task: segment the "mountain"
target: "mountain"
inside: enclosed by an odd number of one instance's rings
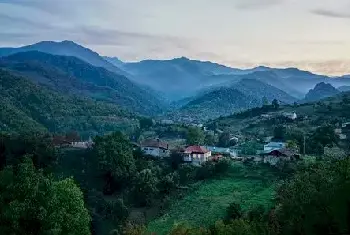
[[[253,107],[258,106],[260,102],[258,99],[251,99],[246,96],[242,93],[232,87],[221,87],[216,90],[204,95],[198,97],[190,102],[179,110],[174,116],[185,117],[196,120],[206,120],[219,117],[219,116],[228,115],[232,114],[232,113]]]
[[[16,75],[7,71],[0,69],[0,110],[0,131],[17,132],[48,132],[46,131],[61,133],[73,131],[77,131],[86,136],[99,133],[101,134],[106,132],[119,130],[123,128],[130,128],[134,125],[136,121],[132,119],[133,115],[120,109],[117,105],[86,98],[81,98],[69,95],[64,95],[41,86],[34,83],[24,77]]]
[[[162,91],[167,94],[167,98],[176,100],[193,95],[202,88],[220,83],[220,80],[205,80],[205,77],[221,74],[227,74],[236,73],[242,70],[230,68],[216,63],[192,60],[184,57],[170,60],[145,60],[140,62],[130,63],[124,63],[123,69],[132,75],[132,79],[136,82],[147,85],[155,90]]]
[[[318,84],[317,84],[314,89],[311,89],[306,95],[304,101],[307,102],[317,101],[322,99],[330,97],[335,96],[341,92],[338,90],[330,84],[327,84],[323,82],[322,82]]]
[[[123,75],[128,76],[128,74],[124,71],[115,66],[111,63],[102,58],[99,54],[72,41],[64,41],[60,42],[48,41],[43,41],[38,43],[17,48],[0,48],[0,56],[6,56],[20,52],[37,51],[55,55],[68,56],[73,56],[82,60],[94,66],[98,67],[102,67],[112,72]]]
[[[252,79],[243,79],[231,86],[214,89],[202,94],[190,101],[175,114],[183,117],[186,116],[195,119],[206,120],[210,118],[216,118],[220,116],[227,115],[253,107],[262,106],[264,97],[270,102],[275,99],[279,100],[280,102],[289,104],[298,100],[285,92],[268,84]]]
[[[170,60],[148,60],[132,63],[125,63],[121,68],[131,74],[133,81],[141,84],[145,84],[157,91],[162,91],[167,94],[169,99],[174,100],[180,100],[187,97],[193,96],[204,89],[213,88],[230,85],[244,79],[255,79],[275,87],[283,91],[296,98],[300,99],[304,98],[305,94],[317,84],[321,82],[326,82],[336,86],[350,85],[350,79],[342,78],[332,78],[325,76],[315,74],[295,68],[272,68],[261,66],[249,69],[237,69],[214,63],[193,60],[183,57]]]
[[[103,56],[103,60],[104,59],[109,62],[115,66],[119,68],[122,68],[124,66],[124,62],[119,59],[120,58],[115,57],[111,57]]]
[[[272,102],[272,100],[277,99],[280,103],[289,104],[290,104],[297,101],[298,100],[285,92],[275,87],[254,79],[244,79],[234,85],[233,87],[237,90],[249,97],[251,97],[254,99],[261,99],[261,101],[264,96],[266,98],[268,102]]]
[[[350,91],[350,86],[341,86],[337,88],[340,92],[345,92]]]
[[[0,67],[14,71],[26,77],[39,84],[43,84],[48,87],[61,93],[72,94],[93,98],[118,104],[122,107],[131,111],[147,115],[153,115],[162,112],[162,103],[152,93],[140,87],[126,78],[125,76],[119,75],[100,67],[95,67],[75,57],[60,56],[48,54],[36,51],[30,51],[11,55],[0,59]]]

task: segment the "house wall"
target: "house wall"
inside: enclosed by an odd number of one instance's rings
[[[207,152],[209,153],[201,154],[192,153],[194,154],[188,154],[185,156],[184,157],[184,161],[187,162],[192,162],[193,165],[197,165],[198,166],[208,161],[211,155],[211,152]]]
[[[272,144],[270,143],[266,145],[264,145],[264,151],[269,151],[278,150],[286,147],[286,144],[281,142],[282,143],[274,143]]]
[[[169,150],[161,149],[163,148],[147,147],[142,147],[142,150],[145,154],[150,155],[155,157],[159,157],[161,158],[165,157],[169,157]]]

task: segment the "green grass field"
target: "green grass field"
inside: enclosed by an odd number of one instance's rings
[[[239,163],[235,163],[227,176],[217,179],[200,182],[192,186],[195,189],[182,199],[174,202],[167,213],[155,220],[150,222],[147,229],[149,233],[154,233],[158,235],[165,234],[170,231],[174,224],[185,223],[198,227],[202,226],[204,227],[213,224],[218,220],[224,218],[226,210],[230,203],[235,202],[240,203],[244,211],[257,205],[263,205],[268,208],[273,204],[275,188],[278,183],[273,173],[267,168],[258,167],[252,168],[248,168]]]

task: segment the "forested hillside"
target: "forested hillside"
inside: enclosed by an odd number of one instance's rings
[[[33,83],[23,77],[15,75],[0,69],[0,95],[1,99],[0,126],[0,130],[4,131],[27,132],[38,132],[42,131],[59,132],[66,132],[74,130],[80,132],[94,134],[118,130],[121,128],[131,128],[134,124],[131,114],[123,110],[115,104],[97,101],[87,98],[80,98],[76,96],[64,96],[58,93]]]
[[[244,79],[228,87],[212,88],[212,89],[193,98],[176,113],[176,115],[183,116],[189,116],[198,120],[207,120],[211,118],[216,118],[220,116],[225,116],[247,109],[260,106],[265,102],[270,103],[274,100],[277,100],[282,103],[289,104],[297,101],[297,99],[289,95],[285,92],[277,88],[254,79]]]
[[[62,93],[76,94],[84,97],[88,97],[111,102],[117,104],[125,109],[143,114],[153,115],[162,112],[162,102],[149,91],[136,85],[125,77],[111,72],[103,68],[93,66],[77,58],[73,57],[61,56],[53,55],[35,51],[24,52],[8,56],[0,59],[0,66],[16,72],[39,84],[43,84]]]

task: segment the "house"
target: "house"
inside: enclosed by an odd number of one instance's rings
[[[184,151],[184,156],[183,161],[186,162],[191,163],[198,166],[210,160],[211,156],[211,151],[201,146],[188,146]]]
[[[238,153],[235,149],[229,148],[224,148],[212,146],[201,146],[212,152],[212,154],[218,154],[226,156],[235,157],[239,156],[238,155]]]
[[[297,115],[295,112],[289,113],[290,112],[285,112],[281,114],[283,115],[281,116],[285,116],[284,117],[289,119],[292,120],[296,120],[298,116]]]
[[[164,142],[159,139],[150,139],[143,141],[141,144],[141,149],[145,154],[153,156],[159,158],[164,158],[169,157],[170,153],[169,149],[169,145],[165,142]]]
[[[264,145],[264,152],[269,151],[271,151],[285,148],[286,147],[286,143],[284,142],[276,142],[272,141],[272,142],[267,143],[269,144]]]
[[[266,152],[261,154],[264,163],[267,163],[273,166],[275,166],[278,162],[283,161],[287,161],[296,160],[300,159],[300,155],[296,152],[290,149],[284,148],[280,149],[279,149]]]

